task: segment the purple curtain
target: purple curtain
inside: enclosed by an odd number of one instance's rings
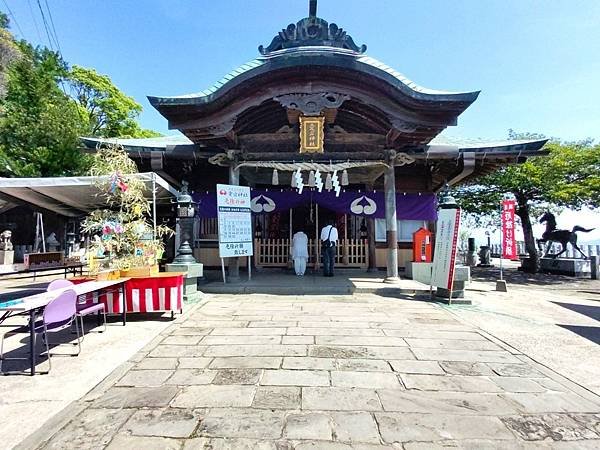
[[[341,192],[338,198],[334,192],[307,190],[300,194],[295,190],[253,190],[251,192],[252,201],[251,206],[254,214],[261,214],[275,212],[284,212],[299,205],[309,203],[311,200],[323,207],[341,214],[348,214],[376,218],[385,218],[385,201],[383,192],[367,192],[349,191]],[[434,193],[423,193],[421,194],[397,194],[396,200],[397,220],[420,220],[435,221],[437,217],[437,201]],[[195,201],[200,202],[198,214],[202,217],[217,217],[216,196],[214,192],[193,195]]]

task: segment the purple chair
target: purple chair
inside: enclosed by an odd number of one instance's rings
[[[58,296],[48,303],[44,310],[41,320],[35,322],[34,327],[35,334],[41,334],[45,343],[49,366],[48,373],[51,369],[51,358],[49,338],[48,334],[59,332],[70,327],[74,323],[76,328],[78,349],[77,353],[71,356],[79,355],[81,348],[81,344],[76,313],[76,304],[77,296],[74,290],[66,290],[58,295]],[[26,330],[22,329],[9,332],[3,336],[0,346],[0,372],[2,367],[2,361],[7,358],[3,358],[3,350],[4,338]],[[12,359],[28,359],[26,358],[9,358]]]
[[[51,281],[47,287],[47,291],[52,291],[67,287],[73,286],[73,284],[71,281],[64,279],[59,279]]]
[[[90,302],[78,303],[77,304],[77,316],[80,320],[81,324],[82,342],[85,336],[85,330],[83,321],[83,317],[94,313],[99,316],[102,313],[104,321],[104,326],[103,331],[106,331],[106,315],[105,306],[102,302],[96,303]],[[47,291],[57,290],[66,287],[72,286],[74,284],[70,281],[65,279],[58,279],[51,282],[47,287]],[[99,326],[99,319],[98,324]]]

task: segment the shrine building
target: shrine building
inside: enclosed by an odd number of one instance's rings
[[[350,36],[344,29],[317,16],[317,0],[310,0],[309,16],[280,30],[267,45],[259,45],[257,58],[239,67],[202,92],[169,97],[149,96],[149,101],[168,121],[169,129],[179,130],[183,136],[117,140],[144,171],[153,171],[177,186],[186,179],[200,206],[194,229],[195,257],[206,266],[219,266],[215,184],[220,183],[251,186],[255,243],[253,264],[257,267],[286,267],[289,263],[291,236],[300,229],[308,233],[311,264],[319,265],[319,230],[329,218],[336,220],[340,238],[336,260],[337,266],[387,270],[388,277],[394,277],[412,258],[412,234],[420,228],[435,229],[438,191],[491,172],[507,164],[520,163],[542,151],[544,140],[494,142],[449,140],[439,134],[448,127],[457,125],[458,117],[477,99],[479,92],[445,92],[421,87],[394,69],[367,54],[367,46]],[[83,138],[84,147],[89,151],[110,140]],[[230,275],[236,277],[241,261],[231,260]]]

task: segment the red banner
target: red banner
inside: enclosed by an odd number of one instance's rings
[[[515,234],[515,200],[503,200],[502,203],[501,219],[502,229],[502,258],[511,259],[511,260],[518,259],[518,253]]]

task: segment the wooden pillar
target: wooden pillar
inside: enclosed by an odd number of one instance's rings
[[[349,258],[348,237],[348,233],[347,231],[348,227],[347,214],[344,214],[344,237],[343,250],[342,259],[344,267],[349,265]]]
[[[396,199],[395,180],[395,170],[392,162],[388,162],[389,167],[386,168],[384,175],[385,206],[386,228],[387,252],[387,276],[384,282],[394,282],[398,281],[398,256],[397,233]]]
[[[231,282],[240,282],[239,267],[239,257],[234,257],[232,258],[228,258],[229,280]],[[239,169],[236,168],[236,162],[232,160],[229,170],[229,185],[239,185],[240,181],[239,176]]]
[[[376,253],[376,241],[375,237],[376,233],[375,224],[375,219],[371,217],[366,219],[367,228],[368,248],[368,272],[377,272]],[[374,188],[373,185],[366,186],[367,192],[373,192]]]
[[[318,215],[319,217],[319,205],[315,203],[315,258],[314,267],[317,272],[320,268],[320,233]]]

